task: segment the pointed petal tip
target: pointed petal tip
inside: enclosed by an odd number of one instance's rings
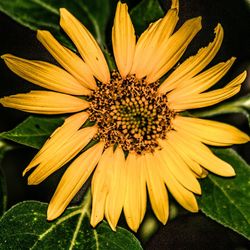
[[[38,182],[35,180],[33,180],[35,179],[31,177],[33,176],[29,176],[28,179],[28,185],[37,185],[40,183]]]
[[[93,228],[95,228],[102,219],[99,219],[96,217],[91,216],[90,223]]]
[[[200,185],[199,185],[195,191],[195,194],[200,195],[202,194],[202,191]]]
[[[234,169],[233,168],[233,167],[229,168],[228,168],[227,172],[226,170],[224,176],[227,177],[232,177],[236,176],[236,173]]]
[[[197,202],[194,208],[193,206],[192,209],[189,210],[190,212],[195,213],[199,212],[199,208]]]
[[[229,60],[229,61],[234,62],[236,61],[234,60],[238,59],[234,56],[232,56]]]
[[[6,61],[11,57],[12,57],[12,55],[7,53],[8,54],[5,54],[1,55],[1,58]]]
[[[37,38],[41,37],[39,36],[43,36],[49,34],[51,33],[47,30],[39,30],[38,28],[37,33]]]
[[[115,233],[116,231],[116,225],[114,225],[109,219],[108,222],[111,228]]]
[[[66,13],[68,13],[68,10],[65,8],[59,8],[60,15]]]
[[[29,170],[27,167],[22,173],[23,178]]]
[[[168,216],[165,218],[158,218],[160,222],[164,225],[166,225],[166,224],[168,220]]]
[[[202,20],[202,16],[196,16],[198,17],[191,18],[190,21],[196,22],[200,24],[201,25]],[[189,20],[188,19],[188,21],[189,21]]]
[[[133,232],[137,233],[137,232],[139,228],[139,224],[138,226],[136,225],[129,225],[129,227]]]
[[[63,212],[65,210],[60,209],[62,208],[57,206],[56,208],[55,204],[52,204],[50,200],[49,206],[48,204],[47,215],[47,220],[50,221],[57,219]]]
[[[47,213],[47,220],[50,221],[55,220],[58,216],[52,211],[48,208]]]
[[[59,20],[60,26],[62,24],[63,20],[66,15],[70,14],[68,10],[65,8],[60,8],[59,10],[60,18],[60,22]]]
[[[241,75],[243,80],[241,81],[244,81],[246,79],[247,75],[247,70],[246,70],[244,71],[243,71]]]
[[[223,30],[223,25],[222,27],[221,23],[218,23],[214,30],[215,30],[215,34],[216,33],[220,30],[224,31]]]
[[[196,17],[189,19],[184,23],[187,27],[191,26],[194,27],[194,25],[196,29],[199,30],[202,28],[202,16],[197,16],[199,17]]]

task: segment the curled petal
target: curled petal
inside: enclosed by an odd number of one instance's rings
[[[178,20],[178,14],[176,9],[170,9],[163,19],[161,19],[150,25],[146,31],[141,35],[136,45],[135,55],[132,68],[131,70],[131,74],[136,74],[137,78],[141,78],[144,77],[158,65],[154,63],[161,57],[164,55],[162,51],[164,47],[167,43],[173,31]]]
[[[176,64],[183,54],[189,44],[201,28],[201,17],[197,17],[189,20],[184,23],[179,30],[172,35],[168,40],[168,41],[161,46],[150,63],[153,65],[152,69],[148,72],[146,80],[150,83],[156,81],[160,78],[165,74]]]
[[[219,81],[229,70],[233,64],[236,58],[232,57],[231,59],[225,62],[221,63],[220,63],[198,75],[190,79],[186,80],[184,80],[180,85],[179,83],[178,87],[169,93],[168,92],[168,97],[174,98],[177,97],[183,96],[184,99],[186,97],[184,96],[189,96],[195,94],[199,94],[204,91],[205,91],[211,87]]]
[[[207,47],[200,49],[196,55],[191,57],[186,60],[171,73],[161,85],[159,88],[159,93],[165,93],[175,88],[180,85],[186,80],[191,78],[203,70],[212,60],[217,53],[221,45],[223,38],[223,34],[224,34],[222,26],[219,23],[215,29],[215,36],[214,41],[210,43]]]
[[[183,96],[178,97],[176,96],[170,96],[169,99],[169,103],[171,108],[177,111],[180,111],[189,109],[200,108],[210,106],[232,97],[240,91],[241,85],[244,81],[246,77],[246,71],[245,71],[239,75],[235,78],[223,88],[199,94],[190,94],[190,96],[185,96],[185,98],[183,98]]]

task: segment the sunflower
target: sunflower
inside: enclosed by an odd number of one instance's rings
[[[241,84],[246,78],[245,71],[221,88],[207,91],[225,75],[235,61],[235,57],[202,71],[212,60],[220,48],[223,38],[223,28],[219,23],[216,28],[214,40],[178,66],[173,68],[181,57],[192,40],[201,28],[201,16],[186,21],[175,33],[174,31],[178,18],[178,0],[173,0],[171,8],[164,17],[151,24],[137,40],[126,4],[118,2],[112,30],[112,44],[117,70],[110,71],[101,49],[89,31],[66,9],[60,9],[60,25],[73,42],[81,55],[79,56],[60,44],[48,31],[38,30],[37,35],[38,39],[62,67],[45,62],[24,59],[8,54],[2,56],[9,68],[24,79],[50,90],[37,90],[22,94],[13,95],[0,99],[1,105],[32,113],[49,115],[75,113],[65,119],[62,126],[56,129],[24,171],[34,170],[28,178],[28,184],[33,185],[39,184],[51,174],[66,164],[69,165],[60,182],[49,204],[47,215],[48,220],[52,220],[61,215],[72,199],[93,172],[91,185],[92,199],[91,225],[96,226],[105,217],[114,231],[122,211],[130,228],[136,232],[143,219],[146,209],[147,192],[155,215],[165,225],[169,216],[168,191],[186,209],[192,212],[198,212],[198,207],[195,194],[201,195],[200,185],[197,179],[206,177],[208,171],[227,177],[235,175],[234,169],[226,162],[215,156],[206,145],[223,146],[248,142],[250,137],[233,126],[215,121],[184,116],[182,111],[209,106],[220,102],[236,94],[241,89]]]

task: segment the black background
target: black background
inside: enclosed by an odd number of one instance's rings
[[[230,79],[246,68],[249,72],[250,64],[250,4],[243,0],[220,0],[216,1],[206,0],[180,0],[180,17],[179,25],[185,20],[192,17],[201,15],[203,18],[203,29],[193,41],[183,58],[193,54],[197,51],[199,47],[204,46],[213,39],[213,29],[219,21],[224,28],[225,36],[221,49],[212,64],[214,64],[220,61],[224,61],[233,56],[237,56],[237,61],[225,80]],[[159,232],[145,246],[146,249],[250,249],[248,241],[244,238],[214,222],[200,213],[195,215],[192,214],[184,215],[173,221],[168,222],[167,226],[159,228]],[[7,154],[2,164],[6,176],[9,198],[8,207],[22,200],[32,199],[44,201],[49,201],[53,193],[57,183],[63,170],[55,174],[43,183],[36,187],[27,186],[26,179],[21,177],[21,174],[26,165],[32,158],[37,150],[19,146],[18,148]],[[47,52],[36,39],[36,33],[18,24],[7,16],[0,12],[0,54],[10,53],[24,58],[50,61],[54,62]],[[20,78],[7,69],[2,60],[0,62],[0,96],[3,96],[35,89],[33,85]],[[0,113],[1,120],[0,125],[0,132],[12,129],[19,123],[25,119],[28,115],[22,112],[9,109],[1,108]],[[246,121],[242,116],[223,116],[222,119],[241,128],[244,131],[248,132]],[[249,146],[244,145],[236,148],[245,159],[249,162]],[[249,91],[250,87],[250,80],[249,76],[239,95],[243,95]],[[130,1],[128,6],[133,7],[137,1]]]

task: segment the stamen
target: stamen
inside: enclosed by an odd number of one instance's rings
[[[118,72],[114,71],[110,81],[108,84],[100,84],[99,89],[94,92],[89,110],[90,114],[90,120],[95,121],[99,128],[97,135],[100,139],[105,141],[105,146],[107,147],[113,144],[118,144],[122,146],[123,150],[128,151],[134,151],[139,154],[147,152],[152,152],[159,147],[157,140],[158,138],[165,139],[168,131],[172,129],[171,121],[175,114],[172,110],[169,109],[166,95],[158,95],[157,90],[160,82],[156,82],[149,84],[143,79],[138,79],[133,75],[129,75],[126,79],[122,79]]]

